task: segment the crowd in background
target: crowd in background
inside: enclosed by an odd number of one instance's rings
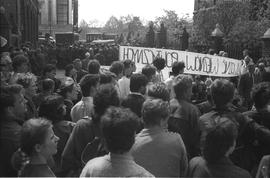
[[[185,64],[181,62],[173,62],[169,79],[164,79],[162,72],[165,66],[165,59],[156,57],[152,64],[145,65],[137,74],[135,62],[128,60],[118,61],[118,45],[77,45],[66,47],[41,46],[37,49],[32,49],[31,45],[26,45],[20,49],[12,49],[1,54],[1,82],[0,105],[1,121],[0,138],[1,142],[0,153],[0,177],[12,176],[31,177],[74,177],[100,177],[218,177],[269,177],[270,167],[270,63],[264,59],[255,61],[249,56],[247,49],[243,53],[243,59],[246,65],[246,73],[238,77],[224,78],[184,74]],[[60,79],[56,76],[58,66],[64,66],[65,77]],[[218,55],[209,49],[209,54],[215,55],[226,56],[226,52],[221,51]],[[108,65],[110,69],[102,69],[100,65]]]

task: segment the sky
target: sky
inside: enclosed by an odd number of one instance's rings
[[[105,24],[108,19],[112,16],[119,18],[121,16],[126,16],[129,14],[135,16],[139,16],[142,21],[146,23],[148,21],[155,20],[155,17],[159,17],[165,14],[163,10],[174,10],[180,17],[188,13],[191,19],[193,15],[194,5],[194,0],[79,0],[79,13],[78,11],[79,19],[79,24],[83,18],[87,23],[92,22],[92,24],[100,26]]]

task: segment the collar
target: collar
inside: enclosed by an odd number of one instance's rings
[[[152,127],[150,128],[146,128],[141,131],[138,135],[138,136],[142,135],[140,136],[144,135],[142,136],[147,135],[153,135],[158,134],[166,131],[161,127]]]
[[[143,97],[145,96],[138,92],[130,92],[131,95],[139,95]]]
[[[108,157],[112,160],[122,160],[133,161],[133,158],[129,152],[123,154],[119,154],[111,153],[111,151],[108,155]]]
[[[93,97],[89,96],[90,97],[82,97],[81,101],[86,102],[92,102],[93,101]]]

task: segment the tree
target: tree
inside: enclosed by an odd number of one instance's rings
[[[160,26],[160,29],[158,33],[158,47],[160,48],[164,47],[165,49],[167,46],[167,29],[165,27],[163,21]]]
[[[120,33],[122,30],[123,26],[122,22],[117,19],[117,18],[113,16],[112,15],[106,23],[104,27],[104,29],[106,32],[115,33]]]
[[[149,47],[154,47],[155,45],[155,36],[154,27],[154,23],[151,21],[149,24],[149,29],[146,35],[146,46]]]

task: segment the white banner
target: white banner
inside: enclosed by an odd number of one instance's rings
[[[153,59],[158,56],[164,58],[166,62],[166,67],[161,71],[168,74],[171,70],[172,63],[176,61],[183,61],[185,64],[185,68],[184,73],[202,75],[224,77],[232,77],[236,76],[241,75],[242,71],[244,71],[244,62],[240,60],[229,58],[198,53],[182,51],[165,49],[149,48],[136,47],[126,46],[120,46],[119,55],[119,60],[124,60],[128,59],[134,61],[138,70],[140,70],[147,64],[152,64]]]

